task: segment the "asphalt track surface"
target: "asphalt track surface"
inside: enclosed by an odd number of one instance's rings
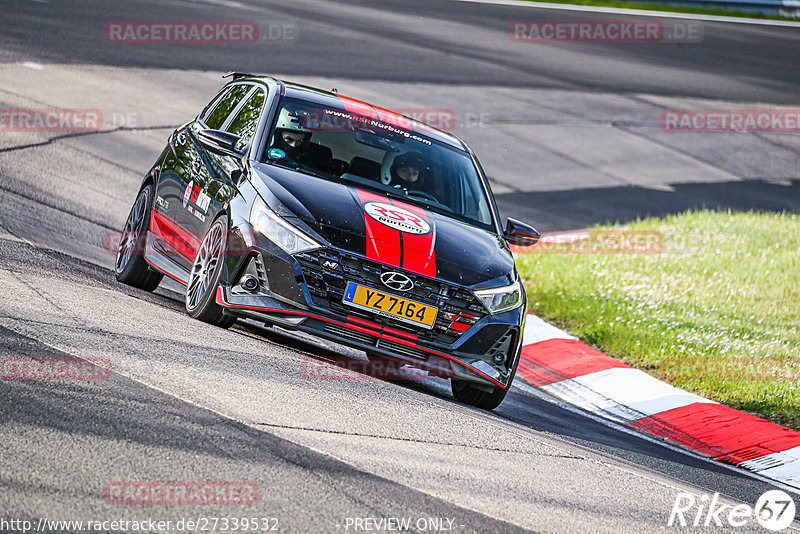
[[[218,72],[234,69],[274,72],[321,83],[346,83],[352,95],[430,106],[439,104],[424,95],[449,95],[495,115],[484,128],[459,131],[484,159],[503,212],[545,222],[544,229],[559,229],[692,207],[699,195],[705,205],[734,208],[797,209],[797,143],[793,138],[654,140],[648,106],[722,101],[726,105],[779,105],[795,103],[800,77],[797,28],[704,23],[704,41],[688,45],[546,45],[532,50],[508,43],[508,22],[518,18],[573,19],[599,15],[449,2],[95,2],[5,2],[0,15],[0,104],[4,107],[91,107],[136,114],[137,122],[97,134],[59,138],[56,134],[1,134],[0,143],[0,280],[5,296],[0,307],[0,343],[3,355],[108,357],[115,373],[104,382],[0,382],[0,511],[5,519],[106,519],[258,516],[277,517],[282,530],[342,532],[353,517],[453,518],[455,531],[650,532],[664,529],[677,492],[720,493],[729,501],[753,504],[769,484],[606,425],[524,388],[514,388],[500,408],[490,413],[456,404],[442,381],[312,380],[302,370],[362,354],[242,321],[231,332],[206,327],[184,315],[178,286],[168,282],[152,295],[116,283],[102,237],[121,226],[142,175],[151,165],[172,127],[191,117],[219,87]],[[555,166],[565,143],[607,123],[609,107],[626,118],[607,132],[630,140],[629,151],[657,158],[676,154],[700,176],[687,185],[666,174],[653,183],[615,183],[638,168],[629,160],[597,162],[591,146],[574,155],[592,184],[530,177],[508,157],[492,158],[492,143],[524,128],[553,132],[537,140],[543,166]],[[295,25],[301,37],[257,46],[108,46],[101,33],[107,20],[224,19]],[[104,503],[103,488],[111,481],[253,481],[260,487],[260,501],[245,507],[116,507]],[[736,160],[738,151],[764,152],[772,150],[756,171]],[[498,107],[528,120],[504,126]],[[564,119],[559,100],[581,115]],[[711,154],[698,163],[692,143]],[[528,143],[518,136],[514,151]]]

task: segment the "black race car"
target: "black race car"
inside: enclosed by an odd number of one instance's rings
[[[123,229],[115,264],[117,280],[148,291],[156,288],[165,274],[186,286],[185,306],[190,316],[227,329],[239,316],[306,332],[363,350],[371,358],[411,365],[451,380],[455,399],[490,410],[500,404],[512,382],[519,357],[527,302],[508,244],[533,245],[540,235],[531,227],[509,218],[503,231],[490,187],[475,156],[461,140],[399,114],[336,94],[263,76],[230,73],[231,80],[196,118],[177,129],[144,181]]]

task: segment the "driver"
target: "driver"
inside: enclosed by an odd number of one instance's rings
[[[285,108],[281,110],[270,148],[280,149],[285,155],[281,158],[277,158],[283,163],[298,165],[309,166],[308,149],[312,133],[306,130],[301,126],[300,117]]]
[[[388,183],[384,178],[384,183],[394,187],[398,187],[406,189],[410,187],[422,190],[425,182],[423,171],[428,168],[420,152],[410,151],[395,157],[389,170]]]

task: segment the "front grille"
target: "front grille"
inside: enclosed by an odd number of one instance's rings
[[[429,330],[412,326],[396,320],[356,309],[342,303],[346,282],[353,282],[394,293],[384,287],[379,277],[385,272],[400,270],[348,253],[328,249],[299,254],[294,256],[301,264],[306,283],[314,304],[340,314],[360,317],[373,322],[415,334],[419,339],[446,344],[452,343],[459,338],[464,330],[485,316],[485,309],[470,292],[458,286],[403,271],[416,285],[411,291],[397,293],[409,299],[437,307],[439,312],[433,329]],[[451,328],[455,322],[457,328]]]
[[[324,329],[328,332],[338,336],[371,345],[375,345],[376,337],[366,334],[333,324],[325,323]]]
[[[424,351],[399,343],[388,340],[380,339],[378,342],[378,347],[388,349],[395,353],[397,353],[414,358],[422,359],[426,359],[431,355]]]

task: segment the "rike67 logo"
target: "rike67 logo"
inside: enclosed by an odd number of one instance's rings
[[[795,519],[796,510],[794,501],[790,495],[780,490],[770,490],[761,495],[756,502],[754,508],[746,504],[737,504],[732,506],[721,502],[719,493],[715,493],[711,496],[705,494],[698,497],[692,493],[682,492],[678,494],[671,511],[667,525],[685,527],[731,527],[738,528],[748,526],[753,526],[754,521],[765,529],[772,531],[780,531],[789,527]]]

